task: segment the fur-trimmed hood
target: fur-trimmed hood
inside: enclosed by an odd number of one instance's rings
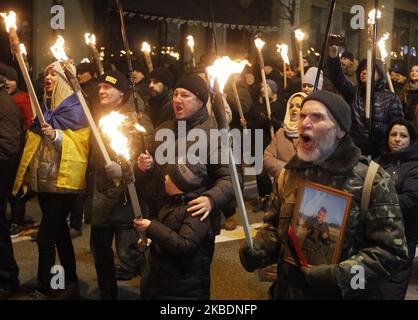
[[[323,169],[333,174],[343,174],[347,172],[352,170],[357,163],[361,156],[361,152],[359,148],[355,146],[350,136],[347,135],[341,140],[339,145],[333,154],[323,163],[319,166]],[[300,160],[296,154],[287,164],[285,167],[287,169],[307,169],[311,167],[316,166],[311,162],[307,162]]]

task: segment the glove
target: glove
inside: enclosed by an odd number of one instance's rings
[[[306,281],[311,288],[315,291],[321,293],[339,293],[339,288],[335,279],[334,272],[337,265],[319,265],[317,266],[313,266],[308,268],[306,267],[301,267],[301,270],[304,276]]]
[[[264,266],[265,264],[266,251],[262,249],[255,249],[251,248],[246,244],[245,244],[240,248],[239,253],[240,261],[242,265],[247,272],[252,272],[259,268]]]
[[[122,169],[120,165],[113,161],[112,162],[112,163],[105,166],[105,171],[107,176],[111,179],[118,179],[122,177]]]

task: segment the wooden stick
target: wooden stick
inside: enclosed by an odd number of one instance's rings
[[[236,85],[236,77],[233,77],[232,80],[232,87],[235,100],[238,110],[240,117],[241,123],[246,123],[246,120],[244,115],[243,112],[241,103]],[[244,129],[247,129],[247,125],[243,126]]]

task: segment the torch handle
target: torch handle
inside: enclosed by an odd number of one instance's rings
[[[17,60],[23,76],[28,92],[30,99],[31,106],[33,114],[37,116],[41,126],[45,124],[46,122],[44,118],[43,113],[38,101],[28,70],[24,59],[20,51],[19,44],[19,40],[15,29],[11,28],[9,34],[12,52],[13,52]]]
[[[149,52],[144,52],[144,54],[148,70],[149,73],[153,71],[153,65],[151,57]]]
[[[103,75],[104,73],[104,68],[102,63],[100,59],[100,55],[96,47],[92,44],[89,45],[89,46],[92,51],[96,64],[99,74],[99,75]]]
[[[260,67],[263,85],[264,87],[264,95],[266,104],[267,112],[267,116],[270,121],[271,119],[271,108],[267,90],[267,83],[264,66],[264,61],[262,53],[260,49],[258,49],[258,54],[260,62]],[[270,126],[270,131],[271,139],[274,140],[275,138],[274,130],[273,126]]]
[[[287,78],[286,67],[286,63],[283,59],[283,72],[284,86],[284,90],[286,90],[287,86]]]
[[[303,91],[304,76],[304,72],[303,57],[302,46],[302,42],[300,42],[299,45],[299,63],[300,69],[301,83],[302,89]]]
[[[236,84],[235,77],[232,80],[232,87],[234,96],[238,110],[240,118],[240,120],[246,121],[245,117],[243,113],[242,107],[238,92]],[[243,126],[244,129],[247,129],[247,125]]]
[[[393,93],[395,93],[394,87],[391,79],[390,73],[387,70],[386,75],[390,91]]]
[[[369,47],[367,50],[367,73],[366,94],[366,98],[365,113],[365,117],[368,121],[370,119],[371,99],[372,79],[372,49]]]

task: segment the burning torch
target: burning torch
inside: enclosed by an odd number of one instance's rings
[[[33,85],[29,75],[27,65],[26,66],[24,55],[26,55],[26,48],[19,41],[18,34],[17,36],[16,15],[14,11],[10,11],[8,15],[4,13],[0,13],[4,20],[5,21],[6,29],[9,34],[9,38],[10,42],[11,50],[17,59],[20,68],[22,72],[23,77],[27,87],[32,109],[33,116],[37,116],[41,126],[42,126],[46,123],[44,118],[43,113],[38,101]]]
[[[214,64],[206,69],[208,74],[211,86],[214,90],[215,94],[213,107],[215,112],[215,116],[219,126],[219,129],[227,129],[228,127],[227,122],[221,120],[225,118],[225,109],[223,103],[223,99],[216,99],[216,96],[222,96],[224,87],[230,76],[235,73],[240,73],[248,62],[244,60],[240,63],[231,61],[229,57],[222,57],[224,58],[217,59]],[[229,160],[229,168],[234,191],[243,225],[246,241],[249,247],[253,248],[253,242],[247,213],[240,185],[235,160],[229,140],[230,139],[221,139],[222,145],[222,150],[228,150]],[[258,272],[256,272],[256,277],[259,277]]]
[[[302,89],[303,89],[304,77],[304,72],[303,53],[303,45],[302,43],[304,39],[304,34],[300,29],[296,29],[298,30],[295,30],[295,37],[297,41],[298,45],[299,56],[299,60],[300,72]]]
[[[385,61],[388,55],[388,53],[386,49],[386,40],[388,40],[390,35],[389,33],[384,33],[381,38],[378,42],[378,46],[380,50],[381,59],[384,65],[385,71],[386,76],[390,90],[393,94],[395,92],[394,89],[393,84],[391,79],[390,74],[388,70],[387,65]]]
[[[187,38],[187,44],[189,47],[191,52],[192,62],[192,66],[195,67],[196,67],[195,57],[194,52],[194,48],[195,44],[194,39],[192,35],[188,35]]]
[[[283,72],[284,86],[284,90],[286,90],[287,86],[287,81],[286,64],[290,65],[290,62],[288,56],[288,45],[284,44],[278,44],[276,46],[277,48],[277,52],[280,53],[283,61]]]
[[[86,45],[91,49],[95,62],[96,60],[96,65],[100,75],[104,74],[104,70],[100,57],[100,55],[96,47],[96,38],[94,34],[86,33],[85,35],[85,39]]]
[[[260,63],[260,67],[262,79],[264,90],[264,95],[266,103],[267,111],[267,116],[270,121],[271,119],[271,110],[270,101],[268,96],[267,83],[265,72],[265,68],[263,55],[262,50],[265,44],[265,42],[259,38],[256,38],[254,42],[258,52],[259,61]],[[275,138],[274,129],[272,125],[271,124],[270,129],[271,139],[274,140]]]
[[[367,76],[366,95],[365,116],[368,121],[371,117],[371,110],[372,92],[373,88],[372,84],[374,83],[374,71],[375,69],[373,55],[373,51],[375,50],[376,42],[375,34],[376,26],[376,19],[380,19],[382,15],[380,10],[373,9],[369,12],[368,17],[368,37],[367,60]]]
[[[147,66],[149,72],[150,74],[153,70],[153,66],[151,58],[151,48],[148,42],[144,42],[143,41],[141,50],[144,54]]]

